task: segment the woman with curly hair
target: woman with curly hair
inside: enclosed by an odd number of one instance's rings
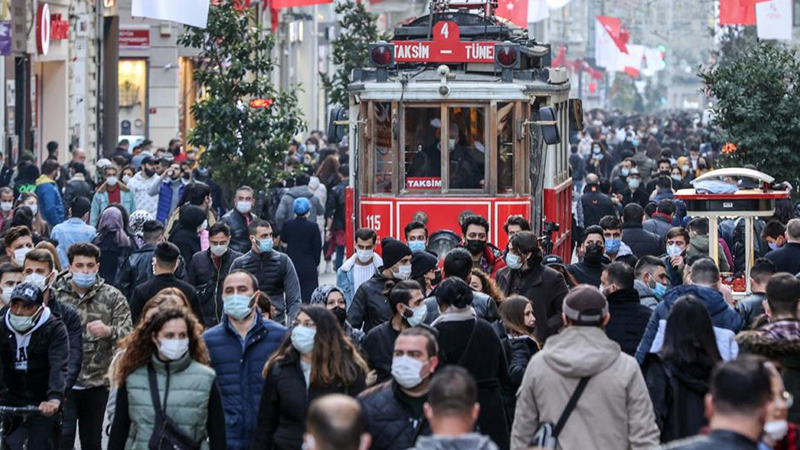
[[[504,294],[497,286],[494,280],[479,268],[472,268],[469,284],[473,291],[483,293],[487,295],[495,301],[496,305],[500,308],[505,298]]]
[[[320,305],[302,306],[294,322],[291,333],[265,365],[263,372],[265,379],[251,449],[291,450],[301,449],[308,405],[315,399],[328,394],[338,393],[356,397],[365,387],[366,363],[350,340],[346,338],[333,313]]]
[[[109,450],[121,450],[133,448],[148,448],[154,433],[161,431],[162,420],[158,420],[154,407],[154,397],[166,417],[186,439],[199,444],[207,439],[209,450],[226,449],[225,420],[220,394],[215,382],[215,373],[209,366],[209,356],[201,335],[201,327],[195,318],[184,308],[169,308],[157,311],[143,326],[137,327],[126,341],[125,353],[117,365],[115,380],[119,386],[116,402],[116,412],[109,439]],[[161,448],[160,442],[156,448]]]

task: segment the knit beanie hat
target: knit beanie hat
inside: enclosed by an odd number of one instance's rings
[[[435,269],[438,261],[434,255],[426,251],[422,251],[417,253],[413,254],[411,261],[412,267],[411,278],[415,279],[422,276]]]
[[[408,246],[404,243],[395,239],[387,237],[381,240],[382,254],[383,261],[384,263],[382,269],[390,268],[398,263],[403,258],[412,254],[412,253]]]

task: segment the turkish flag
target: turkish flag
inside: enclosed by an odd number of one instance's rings
[[[549,18],[549,10],[547,6],[546,0],[499,0],[496,12],[497,16],[505,19],[522,28],[527,28],[529,23],[535,23]]]
[[[627,53],[627,49],[626,44],[629,38],[629,33],[623,30],[620,19],[615,17],[597,16],[597,19],[600,24],[608,33],[620,52]]]
[[[720,14],[719,25],[743,25],[745,26],[756,25],[756,14],[755,5],[770,0],[720,0],[719,8]]]

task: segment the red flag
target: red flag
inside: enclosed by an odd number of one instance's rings
[[[527,28],[528,18],[528,0],[499,0],[496,12],[497,16],[508,20],[518,26],[523,28]]]
[[[626,45],[629,35],[628,33],[623,32],[620,19],[618,18],[602,16],[597,16],[597,19],[610,36],[620,52],[627,53],[627,49]]]
[[[719,25],[756,25],[756,21],[755,4],[764,2],[770,0],[720,0],[720,14]]]
[[[565,66],[566,60],[566,47],[562,45],[559,49],[556,58],[552,60],[551,66],[554,67],[561,67]]]

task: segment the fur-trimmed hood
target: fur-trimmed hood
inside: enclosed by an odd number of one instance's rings
[[[757,330],[753,331],[745,331],[740,333],[736,336],[736,340],[740,348],[740,353],[745,354],[752,354],[762,356],[769,359],[779,361],[785,366],[796,370],[800,370],[800,339],[775,339]]]

